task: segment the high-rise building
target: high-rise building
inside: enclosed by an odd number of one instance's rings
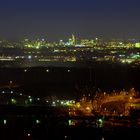
[[[74,34],[72,34],[72,45],[75,46],[76,44],[76,39]]]

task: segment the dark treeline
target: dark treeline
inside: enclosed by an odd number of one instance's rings
[[[82,88],[84,91],[87,87],[88,90],[95,90],[92,92],[94,92],[99,88],[104,91],[120,90],[125,89],[127,90],[133,87],[137,90],[140,91],[140,81],[139,68],[133,68],[125,66],[107,66],[105,65],[101,67],[90,67],[92,68],[86,67],[78,68],[70,67],[72,68],[66,67],[51,67],[43,68],[45,67],[23,68],[1,68],[0,71],[0,86],[2,90],[6,84],[7,85],[8,85],[10,81],[19,86],[16,90],[19,90],[25,93],[25,94],[29,94],[37,96],[43,96],[54,95],[62,97],[75,97],[80,95]]]

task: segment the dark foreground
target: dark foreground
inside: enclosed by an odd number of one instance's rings
[[[12,139],[17,140],[42,140],[46,139],[50,140],[57,139],[64,140],[62,139],[75,140],[88,140],[92,139],[97,140],[127,140],[125,139],[135,140],[139,139],[139,129],[135,128],[130,128],[120,127],[112,128],[111,130],[107,130],[107,131],[103,129],[90,127],[78,126],[71,127],[69,126],[47,126],[47,123],[43,125],[33,125],[27,128],[28,125],[24,124],[21,124],[21,122],[16,122],[19,124],[15,124],[11,126],[5,125],[7,126],[2,126],[0,127],[1,135],[1,139],[6,140]]]
[[[140,68],[135,68],[126,66],[110,65],[101,65],[103,66],[85,67],[81,67],[83,68],[77,67],[45,67],[23,68],[1,68],[0,71],[0,89],[7,87],[5,85],[9,84],[9,81],[13,81],[13,84],[17,85],[17,88],[14,90],[17,90],[23,93],[28,95],[45,97],[48,96],[56,96],[61,99],[63,98],[67,99],[75,97],[79,97],[83,94],[81,90],[83,89],[83,92],[86,87],[87,87],[92,90],[94,95],[94,92],[99,88],[103,91],[109,91],[126,89],[127,90],[133,87],[138,91],[140,91],[140,76],[139,74]]]
[[[139,139],[139,130],[140,132],[139,120],[138,118],[120,117],[119,118],[115,117],[109,117],[105,118],[100,116],[101,117],[80,117],[58,116],[59,111],[56,114],[56,109],[52,108],[32,107],[25,107],[24,110],[22,106],[22,110],[21,112],[20,107],[14,108],[1,107],[0,114],[0,138],[3,140],[10,140],[8,139],[15,140],[51,140],[56,139],[61,140],[65,139],[72,140],[92,140],[90,139],[99,140],[127,140],[125,139],[135,140]],[[5,114],[3,114],[4,109],[5,110]]]
[[[55,139],[60,140],[66,139],[71,140],[92,140],[124,140],[128,139],[133,140],[138,140],[139,138],[140,126],[138,118],[114,118],[116,119],[109,118],[105,118],[103,121],[102,118],[93,118],[89,117],[85,118],[81,117],[77,118],[70,118],[69,116],[65,116],[57,117],[59,112],[51,108],[30,108],[26,107],[16,108],[0,108],[0,139],[5,140],[51,140]],[[90,67],[84,68],[71,68],[67,67],[63,68],[55,68],[51,67],[45,68],[23,68],[19,69],[15,68],[4,68],[0,69],[0,86],[2,91],[6,86],[5,85],[11,81],[18,86],[14,89],[29,95],[43,96],[42,97],[55,95],[59,97],[68,98],[73,97],[77,97],[81,96],[81,89],[86,87],[95,87],[95,89],[100,88],[104,90],[108,90],[128,88],[134,87],[140,91],[140,84],[139,68],[120,67],[116,67],[112,66],[109,67],[105,66],[100,68],[95,67],[91,68]]]

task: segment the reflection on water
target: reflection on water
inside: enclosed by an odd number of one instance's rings
[[[40,140],[49,139],[47,140],[57,139],[64,140],[62,139],[77,140],[89,140],[93,139],[96,140],[117,140],[124,139],[122,140],[128,139],[135,140],[137,135],[139,135],[139,129],[140,131],[139,123],[136,123],[136,119],[132,119],[132,120],[128,119],[106,118],[100,118],[94,119],[96,118],[90,119],[78,118],[72,119],[74,118],[49,118],[41,116],[35,116],[27,117],[23,116],[19,116],[17,117],[1,117],[0,120],[0,137],[4,140],[14,139],[15,140]]]
[[[82,120],[78,119],[80,120],[70,119],[68,121],[68,125],[71,126],[80,126],[89,127],[102,128],[104,125],[104,121],[101,117],[100,119],[95,120],[97,121],[93,120],[95,121],[91,120]]]
[[[76,124],[76,120],[68,120],[69,127],[70,126],[75,126]]]

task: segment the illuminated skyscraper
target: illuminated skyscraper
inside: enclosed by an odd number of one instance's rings
[[[72,45],[75,46],[76,44],[76,39],[73,33],[72,36]]]

